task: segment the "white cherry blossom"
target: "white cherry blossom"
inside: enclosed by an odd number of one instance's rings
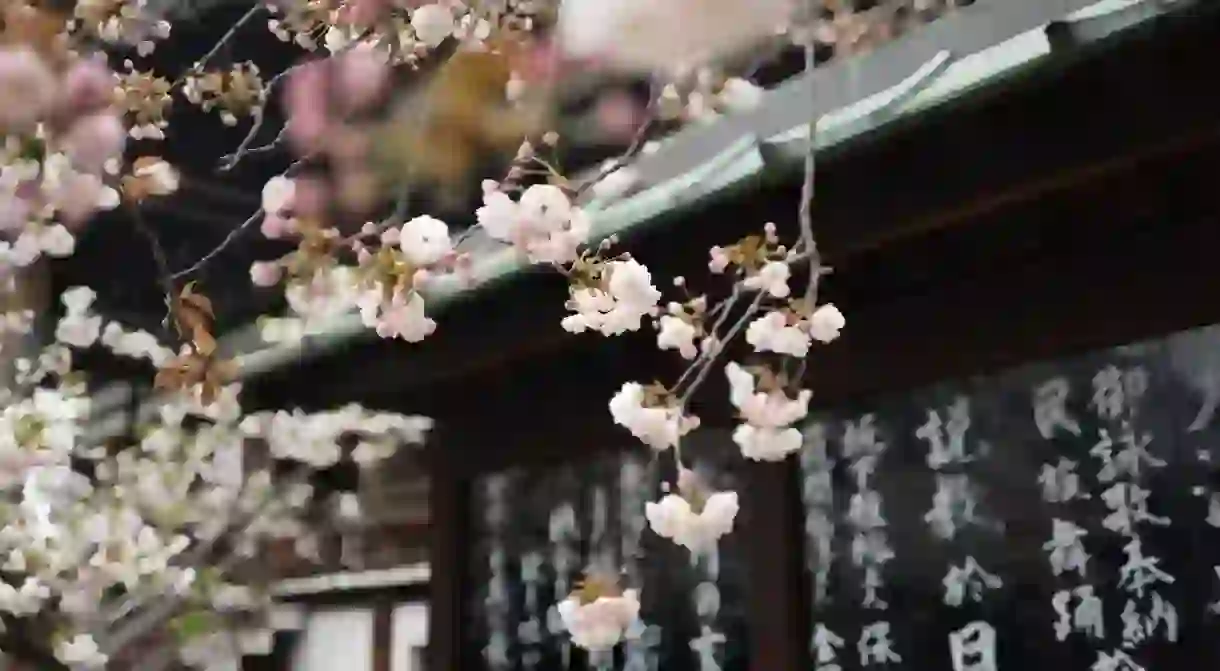
[[[589,651],[599,651],[611,649],[621,641],[625,633],[638,619],[640,604],[637,591],[628,589],[618,596],[599,596],[590,602],[583,602],[579,596],[573,595],[558,604],[558,612],[564,626],[571,635],[573,644]]]
[[[421,215],[410,220],[401,227],[398,238],[400,248],[408,260],[417,266],[428,266],[438,262],[454,251],[447,226],[443,221],[427,215]]]
[[[789,284],[791,272],[787,263],[780,261],[772,261],[767,263],[756,273],[746,278],[742,285],[746,288],[753,290],[764,291],[776,298],[787,298],[791,292]]]
[[[505,193],[493,189],[484,192],[484,205],[475,212],[480,225],[493,239],[513,245],[533,263],[566,263],[576,259],[578,247],[587,241],[591,230],[591,224],[587,215],[582,209],[572,204],[564,190],[552,185],[542,184],[528,187],[521,195],[519,202],[515,202]]]
[[[56,648],[56,655],[61,662],[73,668],[101,668],[107,663],[107,656],[103,654],[93,637],[88,634],[81,633],[65,640]]]
[[[716,492],[705,498],[698,511],[681,495],[670,493],[657,502],[648,502],[645,506],[645,515],[653,531],[662,537],[667,538],[697,554],[712,550],[719,538],[730,532],[739,507],[737,492]]]
[[[811,344],[811,337],[807,330],[802,327],[802,321],[791,325],[787,315],[780,311],[771,311],[751,322],[746,331],[746,341],[760,352],[772,352],[800,358],[806,357]]]
[[[293,200],[295,196],[296,185],[294,180],[282,175],[271,177],[263,187],[261,197],[261,202],[264,212],[269,215],[281,215],[292,207]]]
[[[817,308],[810,317],[810,335],[819,342],[828,343],[838,338],[846,323],[843,315],[834,304],[828,303]]]
[[[694,342],[699,332],[695,326],[687,320],[673,315],[663,315],[660,319],[657,340],[657,347],[663,350],[677,350],[682,357],[689,360],[695,358],[699,352]]]
[[[732,361],[724,368],[730,384],[730,400],[739,411],[743,419],[751,425],[767,428],[779,428],[791,425],[801,420],[807,415],[809,402],[812,397],[812,391],[802,389],[794,400],[781,390],[765,391],[756,389],[756,376]]]
[[[454,33],[457,26],[452,10],[442,3],[438,2],[417,7],[411,14],[411,26],[417,38],[430,48],[434,48]]]
[[[644,317],[652,312],[661,298],[661,293],[653,286],[650,272],[647,268],[633,259],[608,261],[603,269],[604,288],[584,287],[572,291],[568,307],[576,313],[564,319],[561,324],[565,330],[575,333],[591,330],[610,336],[638,330]]]
[[[395,292],[389,302],[385,301],[380,288],[365,292],[360,298],[358,304],[363,323],[368,327],[374,328],[379,336],[385,338],[399,338],[409,342],[419,342],[434,332],[437,323],[426,315],[424,298],[417,292]]]
[[[647,395],[644,386],[636,382],[627,382],[612,398],[609,403],[610,412],[615,422],[627,429],[637,438],[654,449],[664,450],[676,445],[681,437],[697,426],[697,419],[682,415],[679,409],[663,405],[657,406],[646,405]]]

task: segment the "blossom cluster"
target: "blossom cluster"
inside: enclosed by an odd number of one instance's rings
[[[248,153],[274,99],[284,106],[286,121],[278,136],[298,160],[264,185],[261,209],[244,224],[295,248],[248,268],[253,285],[283,290],[290,314],[259,320],[266,341],[297,341],[351,311],[381,337],[420,343],[441,327],[428,312],[430,294],[442,281],[479,282],[466,240],[477,235],[566,278],[569,290],[562,330],[611,337],[653,329],[656,347],[684,359],[687,371],[671,385],[627,381],[608,403],[611,418],[658,455],[673,455],[677,481],[643,511],[652,530],[697,554],[709,552],[734,527],[737,493],[714,491],[684,466],[681,442],[701,424],[691,401],[710,373],[723,369],[740,422],[731,436],[744,458],[777,462],[798,449],[812,394],[801,379],[814,344],[834,341],[846,323],[835,305],[818,302],[819,263],[806,221],[796,244],[782,245],[775,226],[710,252],[709,270],[725,285],[698,294],[681,278],[662,290],[652,267],[598,235],[591,201],[616,199],[636,184],[632,160],[655,149],[651,121],[662,121],[660,132],[752,108],[766,92],[715,64],[774,40],[828,32],[788,0],[622,0],[273,0],[257,3],[209,53],[172,77],[135,63],[172,32],[146,0],[77,0],[68,15],[18,0],[5,6],[0,54],[0,135],[0,271],[73,252],[75,234],[94,213],[173,194],[181,179],[172,165],[155,156],[131,157],[127,142],[165,139],[176,95],[219,116],[224,125],[250,124],[245,142],[224,162],[230,169]],[[356,406],[319,414],[289,410],[243,414],[231,377],[235,367],[217,355],[211,300],[162,268],[176,343],[125,328],[96,314],[91,289],[67,290],[53,346],[17,366],[21,389],[0,414],[0,488],[21,492],[3,514],[0,550],[10,550],[12,582],[0,582],[0,608],[15,618],[48,617],[57,625],[52,647],[67,664],[96,665],[131,644],[127,615],[171,599],[177,633],[194,632],[180,656],[194,664],[211,656],[219,621],[260,626],[248,613],[269,599],[242,578],[241,563],[269,539],[291,539],[303,556],[317,553],[317,534],[304,518],[317,493],[268,463],[292,463],[291,474],[329,469],[348,459],[366,466],[425,436],[428,420],[368,412]],[[124,450],[92,443],[82,430],[90,405],[72,370],[72,350],[99,346],[158,367],[157,384],[169,392],[155,417]],[[644,105],[621,93],[600,95],[591,118],[599,136],[632,145],[590,177],[567,176],[547,152],[567,141],[566,90],[582,91],[585,76],[607,80],[646,74],[656,83]],[[594,650],[614,646],[639,616],[639,593],[605,576],[590,576],[558,609],[576,644]],[[258,63],[212,63],[241,29],[264,21],[271,34],[316,55],[280,73],[262,72]],[[479,203],[464,221],[457,218],[487,158],[511,158],[505,175],[482,180]],[[424,187],[446,214],[412,213],[409,192]],[[110,606],[118,630],[101,632],[85,626]],[[28,329],[29,316],[7,314],[4,331]],[[122,54],[122,70],[114,73],[96,49]]]
[[[0,545],[7,582],[0,584],[0,614],[12,627],[32,618],[55,623],[54,651],[65,664],[94,667],[130,645],[132,623],[114,609],[143,608],[170,600],[174,612],[212,609],[218,598],[232,602],[226,610],[241,612],[242,626],[263,627],[269,600],[258,595],[267,588],[241,572],[241,561],[255,557],[269,541],[292,538],[303,557],[317,555],[317,530],[306,521],[311,502],[326,493],[313,491],[308,478],[281,475],[272,464],[289,462],[309,471],[324,470],[348,457],[364,467],[377,463],[403,444],[423,442],[431,422],[425,418],[371,412],[354,405],[327,412],[242,412],[237,384],[225,388],[214,402],[203,406],[194,394],[181,393],[162,400],[155,418],[141,427],[136,443],[120,450],[89,439],[90,400],[86,388],[72,377],[72,351],[99,345],[123,356],[159,361],[172,355],[153,335],[106,321],[92,309],[96,294],[86,287],[74,287],[60,297],[66,311],[55,330],[56,341],[35,360],[18,359],[19,382],[33,387],[29,395],[12,397],[0,415],[0,492],[4,492]],[[93,625],[99,616],[113,617],[116,625],[99,636]],[[218,547],[227,547],[233,558],[216,564]],[[349,435],[359,439],[354,451],[345,447]],[[251,459],[262,449],[267,459]]]

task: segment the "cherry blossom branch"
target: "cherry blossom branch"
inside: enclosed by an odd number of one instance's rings
[[[175,80],[171,85],[171,89],[181,86],[190,75],[200,73],[210,60],[216,56],[236,35],[242,28],[260,14],[265,8],[262,0],[258,0],[243,16],[239,18],[210,50],[190,68]]]
[[[270,152],[279,149],[287,134],[288,127],[287,123],[274,138],[265,144],[253,147],[249,146],[259,129],[253,128],[234,152],[220,157],[221,165],[218,170],[223,173],[232,170],[242,158]],[[262,107],[256,114],[258,118],[256,123],[261,129],[262,121]]]
[[[724,336],[715,340],[710,348],[711,354],[706,357],[700,369],[678,401],[678,409],[684,408],[694,394],[706,379],[720,355],[740,332],[757,312],[767,294],[763,291],[758,291],[755,297]],[[732,311],[726,309],[721,318],[722,320]]]
[[[184,594],[174,594],[167,597],[161,602],[150,607],[103,640],[99,645],[110,654],[120,650],[167,620],[189,597]],[[271,504],[279,500],[278,493],[308,480],[309,470],[304,470],[286,486],[272,486],[257,507],[236,524],[230,524],[220,533],[197,546],[186,559],[185,566],[194,566],[209,556],[223,538],[242,534],[264,513]],[[218,567],[223,571],[235,564],[240,557],[231,549],[219,562]],[[142,595],[134,609],[142,608],[151,600],[164,595],[163,594]],[[241,502],[240,493],[234,502],[235,509]],[[125,608],[126,612],[131,612],[132,608]]]
[[[804,172],[798,213],[801,241],[810,257],[808,270],[809,275],[804,296],[805,304],[810,311],[815,309],[820,278],[824,271],[819,251],[813,234],[812,207],[815,194],[816,161],[817,143],[817,119],[810,121],[806,151],[804,159]],[[816,66],[814,30],[809,30],[804,50],[804,65],[806,73],[811,73]],[[799,382],[804,376],[808,363],[808,356],[799,362],[795,378]]]
[[[214,248],[188,267],[175,272],[167,272],[171,282],[191,276],[198,271],[237,241],[247,230],[259,222],[265,214],[261,205],[254,213],[239,225],[230,231],[222,241]],[[289,177],[302,167],[305,159],[301,159],[290,165],[284,174]]]
[[[262,88],[262,104],[254,109],[252,125],[235,151],[222,157],[220,171],[225,172],[232,170],[244,156],[269,151],[277,147],[286,135],[289,123],[286,121],[283,127],[272,141],[260,147],[251,147],[253,141],[264,125],[266,118],[266,107],[277,84],[301,67],[301,63],[287,68],[274,76]],[[331,55],[330,59],[344,53],[358,45],[371,34],[372,30],[365,30]]]
[[[147,240],[157,268],[158,280],[164,293],[164,299],[168,311],[164,323],[166,329],[172,333],[174,332],[171,323],[176,292],[175,283],[176,276],[171,272],[166,254],[159,239],[144,220],[138,204],[131,204],[128,209],[135,227],[140,234]]]
[[[287,122],[271,142],[261,147],[251,148],[251,145],[265,123],[267,106],[270,102],[270,98],[277,83],[297,69],[298,66],[292,66],[273,77],[263,88],[262,103],[255,108],[251,126],[235,151],[222,157],[222,166],[218,169],[222,172],[231,171],[240,161],[246,155],[268,151],[274,148],[286,135],[288,128]]]

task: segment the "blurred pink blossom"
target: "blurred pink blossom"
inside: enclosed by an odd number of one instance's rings
[[[282,270],[279,264],[274,262],[254,262],[250,268],[250,275],[253,284],[260,287],[270,287],[275,285],[280,281],[282,274]]]
[[[121,156],[125,145],[127,134],[126,129],[121,120],[115,115],[103,112],[79,118],[68,129],[64,136],[64,151],[71,159],[76,168],[89,172],[99,173],[107,161]]]
[[[291,231],[291,224],[290,220],[275,214],[266,214],[260,226],[260,231],[267,239],[277,239],[287,236]]]
[[[603,96],[597,101],[594,114],[600,129],[613,139],[628,140],[632,137],[643,122],[646,116],[644,107],[627,93],[615,92]]]
[[[295,187],[293,197],[293,211],[295,215],[310,217],[317,217],[324,214],[327,206],[329,197],[327,185],[322,179],[312,176],[295,177]]]
[[[340,11],[340,20],[352,26],[360,28],[368,28],[373,26],[389,16],[389,12],[393,5],[392,0],[349,0]]]
[[[320,148],[331,125],[328,103],[329,67],[325,61],[313,61],[297,67],[288,78],[285,94],[285,105],[288,118],[287,136],[301,153],[312,153]]]
[[[35,52],[23,47],[7,47],[0,49],[0,129],[25,128],[31,126],[47,113],[55,101],[57,90],[56,78],[50,68]]]
[[[336,96],[344,111],[349,114],[361,111],[375,103],[385,90],[388,83],[390,67],[385,54],[380,52],[371,45],[358,45],[337,57],[336,80]]]
[[[94,112],[110,104],[114,96],[116,80],[113,72],[101,58],[86,58],[77,61],[71,65],[65,74],[62,86],[63,102],[67,112],[72,115]]]

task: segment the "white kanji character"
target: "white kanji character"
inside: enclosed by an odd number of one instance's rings
[[[625,662],[623,671],[657,671],[659,661],[657,652],[662,640],[662,629],[656,625],[646,625],[638,618],[626,634]]]
[[[1210,526],[1220,528],[1220,493],[1209,493],[1208,512],[1205,522]]]
[[[876,664],[881,665],[893,663],[899,663],[903,660],[893,649],[893,643],[890,637],[890,623],[885,621],[881,621],[865,626],[858,641],[857,645],[861,666]]]
[[[529,644],[541,643],[543,636],[543,629],[542,624],[535,616],[518,624],[518,638],[522,643]]]
[[[570,503],[564,503],[551,512],[548,528],[548,538],[553,543],[567,540],[577,537],[578,531],[575,509]]]
[[[1149,636],[1143,616],[1139,612],[1134,600],[1128,599],[1120,617],[1123,624],[1122,636],[1124,648],[1133,648],[1138,646]]]
[[[1144,465],[1156,468],[1164,467],[1167,463],[1151,455],[1146,449],[1151,440],[1151,436],[1147,434],[1137,436],[1129,423],[1125,422],[1118,438],[1123,447],[1115,454],[1111,437],[1106,429],[1099,429],[1100,440],[1090,451],[1091,455],[1099,458],[1104,463],[1097,476],[1099,482],[1108,483],[1122,477],[1139,478]]]
[[[1151,607],[1147,623],[1147,632],[1149,636],[1155,636],[1158,625],[1163,625],[1165,632],[1165,640],[1171,643],[1176,643],[1178,639],[1178,632],[1179,624],[1177,611],[1173,604],[1163,599],[1160,594],[1153,593]]]
[[[1123,550],[1127,558],[1125,563],[1120,569],[1120,575],[1119,586],[1126,589],[1139,597],[1143,596],[1147,588],[1158,583],[1171,584],[1175,581],[1174,577],[1158,567],[1159,558],[1142,555],[1142,544],[1140,539],[1136,538],[1130,541],[1124,546]]]
[[[803,429],[803,445],[799,454],[802,470],[807,471],[829,471],[833,466],[833,461],[828,454],[828,444],[825,426],[821,423],[816,422],[808,425]]]
[[[511,661],[509,657],[509,638],[503,631],[492,631],[489,636],[489,640],[483,651],[485,657],[490,668],[497,669],[506,668],[511,666]]]
[[[942,581],[945,589],[943,600],[946,605],[959,608],[967,597],[976,602],[982,601],[984,590],[992,590],[1002,587],[1002,581],[999,577],[984,570],[973,557],[968,557],[962,567],[952,565]]]
[[[1075,571],[1081,578],[1085,577],[1087,564],[1089,557],[1081,540],[1088,534],[1085,530],[1070,521],[1059,519],[1052,519],[1052,539],[1043,545],[1043,549],[1049,551],[1049,561],[1055,576],[1059,576],[1065,572]]]
[[[884,530],[878,528],[859,532],[854,535],[851,548],[853,564],[859,566],[867,566],[884,564],[894,558],[894,552],[890,547]]]
[[[1103,603],[1095,593],[1092,585],[1081,585],[1074,590],[1078,602],[1073,614],[1073,627],[1078,631],[1082,631],[1087,635],[1102,641],[1105,637],[1105,627]]]
[[[947,408],[948,420],[943,422],[938,411],[929,409],[927,422],[916,430],[916,437],[927,442],[929,446],[927,461],[929,467],[936,470],[950,463],[963,463],[973,459],[966,452],[965,437],[971,423],[969,408],[969,398],[959,397]]]
[[[854,422],[848,421],[844,423],[843,448],[843,456],[848,459],[857,459],[862,457],[871,456],[875,457],[885,450],[886,444],[878,439],[878,434],[875,422],[875,417],[871,412],[862,416]]]
[[[1076,461],[1061,457],[1055,465],[1043,464],[1038,480],[1042,488],[1044,500],[1050,503],[1065,503],[1078,498],[1088,498],[1088,495],[1081,492],[1079,475],[1075,471],[1078,465]]]
[[[999,671],[995,656],[996,634],[994,627],[985,621],[973,621],[962,628],[949,634],[950,652],[954,671]]]
[[[1054,632],[1058,641],[1066,641],[1072,630],[1071,615],[1068,609],[1072,595],[1069,590],[1058,590],[1052,597],[1051,601],[1052,607],[1056,614],[1057,618],[1054,624]]]
[[[1138,402],[1148,388],[1147,372],[1140,368],[1123,371],[1115,366],[1110,365],[1098,372],[1093,379],[1094,392],[1092,404],[1102,419],[1117,420],[1125,414],[1133,413]]]
[[[1113,532],[1128,536],[1135,535],[1135,523],[1144,522],[1160,526],[1170,525],[1170,518],[1152,515],[1147,508],[1147,502],[1150,495],[1149,491],[1133,483],[1119,481],[1104,491],[1101,498],[1105,504],[1112,512],[1103,519],[1103,526]]]
[[[694,598],[697,614],[702,619],[713,619],[719,611],[721,606],[721,595],[719,590],[715,583],[704,581],[697,586],[694,591]]]
[[[833,521],[825,511],[818,509],[808,511],[805,522],[806,537],[810,542],[812,552],[809,558],[811,564],[810,568],[830,563],[833,559],[833,543],[835,532],[835,526]]]
[[[882,511],[882,500],[879,492],[866,490],[859,491],[852,495],[849,503],[848,520],[858,529],[872,529],[886,526],[886,521]]]
[[[867,490],[869,483],[871,477],[875,471],[880,458],[874,455],[868,455],[857,458],[849,464],[849,469],[853,476],[858,490]]]
[[[1036,387],[1033,392],[1034,421],[1040,433],[1044,439],[1052,439],[1056,429],[1062,429],[1076,436],[1082,435],[1079,423],[1068,415],[1066,405],[1069,394],[1069,381],[1065,378],[1054,378]]]
[[[1098,651],[1098,660],[1091,666],[1091,671],[1144,671],[1144,668],[1137,664],[1131,657],[1121,650],[1115,650],[1110,653]]]
[[[719,649],[727,640],[723,633],[714,631],[706,624],[701,626],[701,635],[689,642],[690,649],[697,654],[700,671],[720,671],[721,667],[716,659]]]
[[[844,640],[821,623],[817,623],[811,641],[811,649],[815,654],[815,662],[820,667],[834,663],[837,658],[837,650],[844,645]]]
[[[520,577],[526,588],[526,610],[532,612],[536,607],[538,586],[542,579],[541,569],[546,562],[540,552],[532,551],[522,555],[520,562]]]
[[[884,610],[888,608],[888,603],[878,596],[878,590],[883,586],[882,575],[880,567],[876,565],[870,565],[865,569],[864,582],[864,595],[862,605],[866,608],[872,608],[880,610]]]
[[[936,474],[937,490],[933,497],[933,507],[924,517],[925,522],[929,524],[933,533],[943,540],[952,540],[956,533],[959,525],[976,521],[976,503],[967,478],[964,474]]]
[[[807,471],[803,478],[802,496],[806,506],[830,505],[833,501],[834,491],[831,471],[825,470]]]

